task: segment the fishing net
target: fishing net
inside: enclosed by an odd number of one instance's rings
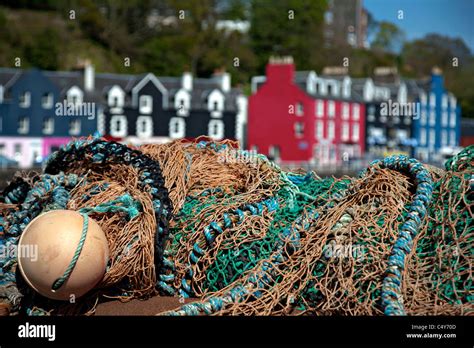
[[[108,240],[111,256],[103,279],[94,290],[72,304],[45,299],[28,288],[16,270],[16,258],[9,252],[0,256],[0,310],[12,314],[24,311],[28,314],[92,314],[98,302],[113,298],[125,301],[135,298],[145,299],[151,296],[177,296],[195,301],[162,315],[179,315],[467,315],[473,312],[472,266],[473,238],[473,145],[447,162],[445,170],[425,165],[404,156],[393,156],[373,163],[356,178],[321,178],[313,172],[286,172],[262,155],[242,151],[235,142],[200,139],[134,148],[96,138],[74,141],[53,155],[43,174],[17,176],[3,192],[0,208],[0,246],[5,250],[13,249],[27,224],[42,212],[54,209],[68,209],[86,212],[102,227]]]

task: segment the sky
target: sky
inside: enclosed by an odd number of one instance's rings
[[[428,33],[436,33],[451,37],[461,37],[473,53],[474,51],[474,0],[363,0],[364,7],[370,12],[376,21],[386,20],[395,24],[404,31],[406,40],[411,40],[423,37]],[[398,19],[398,10],[403,10],[403,19]]]

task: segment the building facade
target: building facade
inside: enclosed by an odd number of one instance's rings
[[[92,65],[85,61],[78,70],[68,72],[12,69],[0,68],[0,155],[16,160],[21,168],[25,168],[40,165],[47,156],[74,137],[86,136],[96,133],[128,143],[139,144],[154,142],[164,142],[182,137],[193,138],[204,135],[217,140],[225,138],[236,139],[243,143],[247,116],[247,99],[239,90],[231,87],[230,74],[218,71],[209,79],[194,79],[190,73],[184,73],[182,77],[157,77],[152,74],[135,75],[119,74],[96,74]]]
[[[365,142],[364,104],[351,98],[350,89],[351,81],[349,77],[341,79],[318,76],[314,71],[304,72],[295,72],[295,67],[291,58],[271,59],[266,69],[266,76],[257,76],[252,79],[252,87],[253,93],[249,100],[248,147],[281,162],[313,162],[319,164],[328,164],[359,157],[364,152]]]
[[[425,161],[432,161],[437,159],[438,155],[442,149],[450,147],[456,147],[460,144],[461,121],[461,110],[454,95],[445,89],[444,83],[444,79],[439,69],[434,69],[431,78],[421,85],[421,90],[419,96],[419,100],[421,111],[420,117],[413,122],[413,131],[417,141],[417,146],[415,152],[415,156]]]

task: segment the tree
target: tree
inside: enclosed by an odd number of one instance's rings
[[[326,0],[283,0],[270,2],[265,0],[251,0],[251,25],[250,34],[252,47],[258,59],[259,68],[263,69],[270,55],[293,55],[299,69],[313,69],[320,53],[323,48],[322,40],[324,15],[327,5]]]
[[[59,62],[58,58],[59,54],[59,49],[58,45],[59,35],[53,28],[47,28],[36,36],[33,44],[30,44],[25,47],[25,56],[30,64],[41,69],[52,70],[57,70],[59,66]]]
[[[377,24],[378,29],[375,35],[374,41],[372,43],[372,48],[379,49],[386,51],[392,52],[398,49],[402,43],[404,36],[403,31],[398,28],[395,24],[386,21],[382,21]]]

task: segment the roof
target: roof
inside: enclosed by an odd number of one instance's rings
[[[126,94],[125,106],[131,105],[131,91],[147,74],[139,74],[135,75],[129,74],[99,73],[95,74],[94,86],[94,90],[90,92],[84,90],[84,79],[82,70],[76,70],[74,71],[41,71],[41,73],[57,86],[60,92],[60,97],[64,98],[66,93],[71,87],[76,86],[80,88],[84,93],[84,101],[89,102],[95,102],[99,103],[104,102],[108,91],[114,86],[119,86]],[[224,92],[218,82],[212,78],[193,78],[193,88],[191,92],[191,109],[207,109],[207,97],[213,90],[218,89],[225,97],[226,110],[233,111],[237,110],[236,98],[243,93],[237,88],[232,88],[229,92]],[[4,86],[7,92],[10,87],[14,85],[15,81],[26,71],[21,69],[0,68],[0,85]],[[181,77],[166,77],[157,77],[160,83],[167,89],[169,96],[170,103],[178,91],[182,88]]]

